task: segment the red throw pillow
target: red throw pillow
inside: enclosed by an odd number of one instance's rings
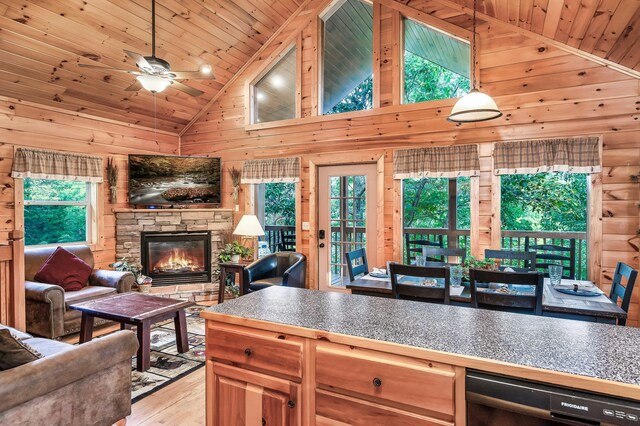
[[[34,276],[35,280],[39,282],[59,285],[66,291],[74,291],[81,290],[87,282],[92,272],[92,267],[75,255],[61,247],[58,247],[45,262],[38,272]]]

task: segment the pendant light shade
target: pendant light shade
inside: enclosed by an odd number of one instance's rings
[[[153,93],[157,93],[161,92],[167,88],[171,83],[171,81],[167,79],[160,76],[152,75],[140,75],[136,77],[145,89]]]
[[[481,92],[476,89],[472,89],[468,94],[464,96],[456,102],[448,118],[449,121],[466,123],[467,122],[474,122],[485,121],[497,118],[502,115],[495,102],[491,97]]]
[[[497,118],[502,115],[495,102],[489,95],[480,92],[477,88],[475,79],[476,73],[475,69],[476,63],[476,16],[477,0],[474,0],[473,19],[473,37],[472,46],[471,78],[472,88],[470,92],[457,101],[448,117],[448,121],[464,123],[485,121]]]

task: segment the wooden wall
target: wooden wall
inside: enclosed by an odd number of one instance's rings
[[[374,75],[380,83],[374,90],[380,109],[325,117],[317,116],[318,27],[316,16],[329,2],[313,0],[263,51],[181,138],[182,154],[222,156],[225,169],[232,166],[240,167],[245,159],[296,156],[302,157],[301,204],[301,222],[314,219],[315,184],[309,174],[309,164],[335,164],[384,160],[384,254],[386,259],[400,259],[400,185],[392,179],[392,155],[395,148],[474,143],[480,144],[482,173],[474,197],[478,214],[474,217],[473,244],[475,254],[497,245],[499,230],[495,199],[499,199],[492,170],[492,142],[525,138],[588,135],[603,135],[603,172],[593,178],[593,225],[590,230],[592,258],[591,272],[604,288],[608,288],[616,261],[624,261],[638,268],[640,186],[630,176],[640,174],[639,80],[571,53],[506,24],[481,22],[478,29],[480,40],[479,63],[482,89],[493,96],[504,113],[502,118],[484,123],[456,125],[445,120],[455,100],[435,101],[413,105],[399,105],[399,21],[401,13],[432,24],[439,18],[448,27],[454,26],[468,32],[471,28],[470,16],[429,0],[412,1],[409,6],[387,0],[374,0]],[[300,119],[245,127],[247,83],[297,37],[302,48],[300,87]],[[303,231],[300,250],[314,256],[316,242],[313,232]],[[630,324],[639,325],[640,291],[635,291]],[[311,256],[310,287],[317,286],[313,265],[317,261]],[[228,194],[223,207],[232,207]]]
[[[97,266],[105,268],[115,260],[115,218],[111,208],[127,207],[127,157],[128,153],[165,154],[179,154],[179,138],[175,135],[161,132],[156,134],[150,129],[51,108],[0,96],[0,241],[6,241],[10,230],[22,228],[21,214],[16,215],[21,209],[21,195],[14,192],[16,182],[10,176],[14,151],[18,147],[27,147],[65,151],[103,156],[105,169],[107,157],[114,157],[119,167],[118,204],[110,204],[108,196],[108,184],[102,184],[99,192],[99,240],[94,248]]]

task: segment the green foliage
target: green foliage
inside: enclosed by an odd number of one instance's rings
[[[326,114],[332,114],[364,110],[371,109],[373,106],[373,77],[370,76],[356,87],[343,99],[331,108]]]
[[[27,203],[24,208],[25,234],[25,245],[32,245],[56,244],[74,242],[82,242],[87,240],[86,218],[87,212],[87,207],[82,205],[28,205],[28,201],[45,202],[85,202],[87,195],[87,182],[24,179],[24,198]]]
[[[253,252],[251,248],[246,247],[242,245],[236,241],[232,241],[234,242],[228,244],[219,252],[218,257],[219,262],[229,262],[232,256],[236,255],[240,255],[241,258],[246,258],[252,256]]]
[[[585,174],[558,173],[540,173],[528,175],[508,175],[502,176],[501,185],[501,217],[503,230],[520,230],[570,232],[586,232],[587,226],[587,178]]]
[[[115,271],[126,272],[130,272],[137,278],[142,276],[142,266],[138,264],[129,263],[128,259],[125,257],[120,260],[110,265]]]
[[[449,178],[425,178],[423,179],[404,179],[403,184],[404,216],[404,226],[408,228],[419,228],[442,229],[448,228]],[[470,179],[466,177],[457,177],[456,212],[457,220],[456,229],[470,229]]]
[[[469,280],[469,269],[495,270],[497,270],[497,263],[492,259],[478,259],[473,256],[467,256],[462,264],[463,270],[463,275],[464,279]]]
[[[432,100],[445,99],[460,97],[469,92],[470,88],[470,79],[449,70],[420,56],[405,50],[404,67],[404,85],[405,103],[414,103]]]
[[[264,195],[265,205],[264,209],[265,217],[265,226],[295,226],[296,220],[295,201],[295,183],[266,183],[265,186],[265,197]]]

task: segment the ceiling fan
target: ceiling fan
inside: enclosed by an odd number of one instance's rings
[[[152,0],[152,52],[151,56],[146,56],[124,49],[125,54],[134,60],[139,71],[133,71],[109,67],[84,64],[77,64],[81,67],[126,73],[136,76],[136,81],[124,90],[129,91],[137,91],[143,88],[155,94],[162,91],[170,86],[178,90],[193,96],[199,96],[205,93],[200,90],[191,87],[180,82],[180,80],[195,79],[214,79],[210,65],[203,66],[199,71],[172,71],[168,62],[155,56],[156,49],[155,30],[155,0]]]

